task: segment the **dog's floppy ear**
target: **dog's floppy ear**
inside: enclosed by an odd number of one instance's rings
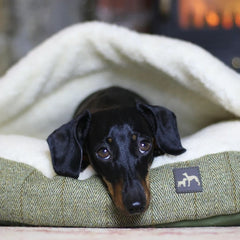
[[[89,127],[90,123],[90,112],[86,111],[69,122],[63,125],[48,136],[47,140],[50,150],[52,159],[53,167],[55,171],[58,175],[67,176],[74,178],[78,178],[80,173],[83,159],[83,148],[84,140],[88,132]]]
[[[139,103],[137,103],[137,108],[141,113],[150,125],[151,126],[154,133],[156,143],[158,150],[158,156],[161,152],[161,154],[166,153],[173,155],[177,155],[181,154],[186,151],[182,146],[177,126],[176,117],[174,113],[167,109],[163,107],[156,106],[152,106],[147,104]]]

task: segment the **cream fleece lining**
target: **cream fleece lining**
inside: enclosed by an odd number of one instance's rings
[[[64,123],[70,120],[78,103],[91,93],[95,91],[109,86],[116,85],[131,89],[139,93],[151,103],[164,106],[174,111],[177,116],[178,124],[183,141],[183,146],[187,148],[187,152],[177,157],[165,155],[155,159],[153,167],[175,161],[181,161],[190,160],[206,154],[224,151],[240,151],[239,131],[239,121],[227,122],[240,116],[240,76],[217,59],[201,48],[187,42],[169,38],[138,33],[116,26],[96,22],[74,25],[62,31],[49,39],[31,52],[7,72],[0,80],[0,156],[8,159],[27,163],[37,168],[49,177],[54,175],[51,165],[49,152],[45,139],[52,131]]]

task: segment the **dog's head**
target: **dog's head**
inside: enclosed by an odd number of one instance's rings
[[[82,166],[83,156],[86,155],[90,163],[106,184],[110,194],[117,208],[126,214],[136,214],[144,212],[147,208],[149,204],[150,198],[148,175],[148,171],[154,156],[160,155],[166,153],[176,155],[183,153],[186,150],[181,146],[175,115],[166,108],[139,103],[135,107],[112,109],[101,111],[91,114],[87,111],[63,126],[53,132],[48,138],[48,143],[50,147],[53,162],[53,166],[57,174],[71,177],[78,178]]]

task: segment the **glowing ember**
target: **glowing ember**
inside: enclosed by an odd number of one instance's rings
[[[240,27],[240,13],[239,13],[237,14],[236,14],[235,18],[235,22],[236,26]]]
[[[231,12],[225,11],[224,10],[222,20],[222,24],[223,28],[227,29],[231,29],[233,26],[233,16]]]
[[[211,27],[217,27],[219,25],[220,21],[219,17],[217,13],[213,11],[209,11],[206,15],[206,18],[205,16],[207,24]]]

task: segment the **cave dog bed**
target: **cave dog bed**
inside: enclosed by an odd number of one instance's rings
[[[31,52],[7,72],[0,80],[0,223],[14,225],[87,227],[136,227],[236,225],[240,223],[240,120],[240,76],[206,51],[190,43],[165,37],[137,33],[117,26],[94,22],[69,27],[49,39]],[[121,86],[139,93],[152,104],[164,106],[170,109],[176,114],[183,146],[187,149],[187,153],[177,156],[164,155],[155,158],[150,171],[151,193],[151,202],[147,212],[138,216],[123,216],[116,210],[106,189],[90,167],[81,174],[81,180],[58,176],[49,179],[53,172],[49,150],[45,139],[52,131],[70,120],[78,104],[86,97],[95,91],[111,86]]]

